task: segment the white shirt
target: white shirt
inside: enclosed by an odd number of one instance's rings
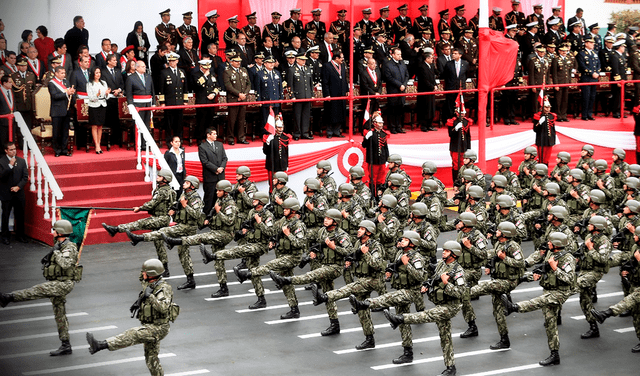
[[[182,160],[181,153],[183,151],[182,149],[178,149],[178,152],[175,151],[173,147],[170,150],[170,152],[174,154],[176,156],[177,164],[176,173],[180,173],[183,172]]]

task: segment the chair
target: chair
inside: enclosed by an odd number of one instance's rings
[[[34,90],[33,97],[35,122],[31,132],[36,141],[39,145],[43,156],[45,153],[45,141],[52,138],[52,124],[50,114],[51,99],[48,88],[47,86],[42,86]],[[70,128],[68,142],[71,153],[73,153],[73,147],[75,143],[75,131]]]

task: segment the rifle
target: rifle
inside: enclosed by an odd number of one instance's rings
[[[583,231],[588,225],[589,223],[590,217],[587,217],[579,221],[574,224],[574,233],[579,233]],[[576,231],[576,228],[578,228],[578,231]]]
[[[629,231],[626,227],[621,231],[619,231],[616,235],[611,238],[611,243],[619,243],[617,249],[622,250],[620,249],[624,249],[625,245],[626,245],[627,239],[625,235],[625,232],[629,233]]]
[[[624,203],[620,205],[615,207],[615,214],[623,214],[624,210],[625,205],[626,206]]]
[[[532,189],[529,190],[529,191],[522,196],[522,200],[526,200],[528,201],[532,199],[534,190]]]
[[[302,255],[301,261],[300,262],[298,266],[302,269],[303,268],[310,262],[311,262],[311,259],[309,254],[311,252],[315,253],[316,255],[316,259],[319,261],[324,259],[324,253],[320,244],[321,243],[314,243],[310,248],[308,253]]]
[[[49,267],[51,263],[51,259],[55,250],[60,250],[60,243],[56,243],[52,248],[50,252],[45,255],[41,260],[42,268],[43,270],[48,267]]]
[[[271,202],[266,205],[265,205],[263,210],[269,211],[273,214],[275,212],[274,208],[274,204]]]
[[[487,235],[491,234],[492,235],[491,238],[495,239],[496,237],[497,227],[495,223],[492,223],[487,225],[487,229],[486,231]]]
[[[270,249],[277,249],[279,245],[280,240],[284,234],[281,229],[276,235],[271,237],[268,242],[269,243],[274,243],[274,246],[269,248]],[[294,217],[294,218],[292,222],[285,226],[287,227],[291,230],[292,227],[297,223],[298,219]]]
[[[453,201],[457,200],[460,202],[462,202],[466,200],[466,193],[464,192],[457,192],[452,198]]]
[[[130,308],[131,316],[131,318],[134,318],[138,312],[141,307],[142,301],[143,303],[145,299],[146,301],[147,296],[145,296],[145,291],[150,288],[151,288],[151,293],[162,279],[158,278],[154,283],[149,285],[145,290],[141,291],[138,298],[133,304]]]
[[[301,220],[304,221],[305,218],[309,210],[306,206],[306,203],[304,203],[301,207],[298,213]],[[308,202],[311,202],[312,206],[313,204],[315,209],[316,205],[317,207],[316,197],[315,193],[309,200]]]
[[[490,275],[494,274],[496,270],[495,269],[496,263],[501,261],[496,252],[496,255],[489,260],[486,266],[490,271]]]
[[[392,262],[388,263],[385,272],[388,272],[392,274],[392,275],[396,275],[398,272],[398,268],[402,266],[403,264],[400,256],[400,258],[394,262]],[[409,258],[410,260],[418,251],[419,250],[416,250],[409,252],[406,254]]]
[[[433,273],[434,273],[429,279],[425,280],[422,284],[422,286],[426,288],[426,290],[428,290],[424,293],[428,295],[432,292],[432,290],[437,286],[439,278],[441,281],[441,275],[435,273],[435,269],[437,265],[438,264],[429,264],[428,269]],[[456,276],[455,275],[455,270],[451,270],[451,271],[445,274],[449,276],[452,277]]]
[[[551,270],[548,262],[546,261],[542,261],[541,263],[534,265],[534,269],[531,271],[535,274],[538,274],[542,276],[544,276]],[[553,259],[557,261],[559,259],[569,252],[570,251],[566,250],[552,256]]]
[[[377,187],[378,192],[383,192],[378,195],[378,196],[382,196],[382,195],[384,192],[388,187],[388,183],[385,183],[378,186]]]
[[[544,233],[546,229],[546,227],[548,223],[547,219],[547,215],[543,212],[540,216],[535,219],[534,220],[534,227],[536,235],[542,236]],[[535,229],[535,228],[536,223],[540,225],[540,229]]]
[[[240,229],[235,232],[234,237],[234,241],[238,242],[240,240],[246,236],[246,235],[247,234],[242,232],[243,229],[247,229],[247,233],[254,230],[253,222],[253,218],[249,218],[251,219],[248,219],[242,223]]]
[[[620,272],[624,272],[625,271],[629,273],[633,273],[635,269],[639,267],[639,265],[636,259],[632,255],[630,259],[625,263],[620,266]],[[631,285],[627,275],[622,277],[622,282],[625,288],[630,289]]]

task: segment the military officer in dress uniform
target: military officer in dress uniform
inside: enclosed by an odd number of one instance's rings
[[[163,21],[155,27],[155,35],[158,45],[162,45],[168,42],[172,45],[176,45],[177,39],[177,33],[175,25],[169,22],[170,20],[170,9],[166,9],[165,11],[159,13]]]
[[[432,18],[428,16],[428,5],[424,4],[417,9],[421,12],[421,16],[415,18],[413,22],[413,35],[417,36],[421,35],[423,31],[428,30],[430,31],[432,36],[436,35],[435,34],[434,26]]]
[[[220,86],[215,77],[210,71],[211,65],[211,60],[199,60],[199,69],[193,75],[193,84],[196,100],[195,104],[208,104],[215,103],[215,98],[219,91]],[[205,130],[213,126],[213,121],[215,110],[213,107],[198,107],[196,110],[196,130],[195,135],[197,140],[205,139]]]
[[[550,20],[547,23],[548,30],[543,39],[542,38],[543,43],[547,45],[552,44],[559,48],[563,41],[564,35],[560,34],[559,29],[562,24],[560,18],[556,19]]]
[[[631,70],[633,75],[632,78],[634,80],[640,80],[640,49],[636,48],[635,50],[629,52],[628,66]],[[633,106],[631,107],[636,107],[640,102],[640,83],[635,83]],[[640,37],[636,37],[636,44],[640,43]],[[606,45],[606,37],[605,39],[605,47]]]
[[[271,12],[272,22],[264,26],[262,37],[263,41],[268,35],[270,37],[273,43],[273,47],[280,48],[282,47],[281,42],[281,37],[283,33],[283,26],[279,25],[279,21],[282,15],[278,11]],[[273,56],[278,60],[279,56]]]
[[[442,36],[443,32],[448,30],[450,33],[451,29],[448,19],[449,20],[449,9],[445,9],[439,12],[440,18],[438,22],[438,34],[442,40]]]
[[[528,85],[542,85],[546,83],[550,83],[550,69],[548,61],[545,59],[546,49],[540,44],[535,50],[535,54],[530,58],[528,64],[529,80]],[[530,89],[529,98],[531,114],[534,114],[538,112],[539,106],[538,95],[541,89],[539,88]]]
[[[345,20],[347,11],[344,9],[337,11],[338,19],[330,24],[329,30],[334,36],[338,36],[338,43],[343,51],[348,51],[349,47],[350,29],[350,22]],[[354,28],[358,26],[362,32],[363,34],[365,34],[358,22]],[[369,43],[367,38],[367,43]]]
[[[316,8],[311,11],[312,17],[313,19],[306,24],[304,28],[305,33],[311,30],[316,30],[315,38],[315,42],[318,43],[321,41],[325,33],[327,32],[326,25],[324,22],[320,21],[320,18],[322,13],[322,9]],[[299,36],[302,38],[302,35]]]
[[[397,8],[399,12],[399,16],[395,18],[392,25],[392,29],[394,38],[394,42],[396,45],[403,41],[407,34],[411,34],[412,22],[410,18],[411,17],[407,17],[408,8],[408,4],[404,4]]]
[[[527,23],[524,13],[519,11],[520,5],[520,0],[511,0],[512,11],[506,14],[505,17],[506,26],[510,25],[515,24],[519,27],[523,27]]]
[[[553,14],[546,20],[547,30],[550,29],[549,24],[550,26],[550,22],[554,20],[558,20],[560,26],[559,27],[558,31],[564,35],[566,34],[566,30],[563,19],[560,15],[562,10],[562,6],[553,6],[552,9]]]
[[[246,45],[256,51],[262,46],[262,40],[260,28],[256,24],[257,20],[256,11],[246,16],[248,24],[242,28],[242,32],[246,35]]]
[[[467,28],[462,36],[457,43],[457,47],[461,49],[463,52],[462,58],[469,63],[468,76],[473,76],[477,68],[479,53],[478,44],[477,40],[473,38],[473,29]]]
[[[241,33],[241,30],[237,28],[238,23],[239,21],[237,15],[235,15],[227,19],[229,26],[224,32],[223,37],[225,44],[225,51],[229,51],[233,49],[237,44],[237,38],[239,33]]]
[[[170,106],[182,105],[185,103],[186,81],[186,76],[184,71],[177,67],[179,55],[173,52],[167,55],[167,59],[169,64],[169,68],[164,69],[161,74],[160,86],[158,89],[161,106],[165,105]],[[183,130],[183,109],[166,110],[164,112],[164,122],[167,144],[168,146],[174,136],[182,136]]]
[[[264,69],[256,73],[256,76],[254,88],[258,100],[263,101],[280,100],[284,99],[283,90],[284,81],[280,73],[274,69],[275,65],[275,60],[273,56],[269,56],[264,61]],[[259,125],[266,124],[271,110],[273,110],[274,115],[277,116],[280,112],[280,103],[276,103],[272,104],[264,104],[261,108],[262,121]],[[267,134],[266,130],[261,133]]]
[[[454,42],[458,40],[462,37],[463,33],[467,28],[467,21],[464,15],[466,10],[464,4],[454,8],[456,12],[456,14],[450,22]]]
[[[534,13],[530,14],[527,18],[526,22],[529,23],[535,22],[538,24],[537,33],[539,39],[542,40],[545,34],[545,24],[544,15],[542,14],[543,4],[535,4],[533,7]]]
[[[372,12],[371,8],[366,8],[362,10],[363,18],[355,24],[360,27],[362,31],[363,35],[363,39],[369,44],[373,41],[372,36],[372,30],[374,23],[370,19]]]
[[[599,59],[594,50],[595,41],[589,37],[584,38],[584,50],[580,51],[577,56],[578,67],[581,74],[580,78],[580,82],[596,82],[598,81],[601,68]],[[593,116],[593,110],[595,102],[596,92],[596,85],[581,86],[582,98],[582,120],[596,120]]]
[[[26,58],[21,58],[16,64],[18,67],[18,71],[10,75],[13,81],[12,90],[13,90],[14,106],[14,110],[20,112],[30,130],[33,119],[33,112],[32,95],[36,88],[37,78],[34,73],[27,69],[28,62]],[[19,135],[14,134],[14,138]]]
[[[284,50],[289,47],[291,43],[292,38],[296,36],[302,39],[303,35],[303,30],[304,28],[302,22],[299,18],[300,18],[301,10],[300,8],[290,9],[290,18],[283,22],[283,32],[281,36],[281,45]]]
[[[571,52],[573,56],[577,56],[579,52],[584,49],[584,44],[583,37],[581,33],[582,24],[578,21],[577,21],[572,24],[568,26],[571,32],[567,35],[566,39],[567,43],[570,43],[571,47]]]
[[[611,81],[617,81],[626,80],[627,76],[626,72],[627,68],[627,58],[625,52],[626,45],[623,39],[616,41],[613,45],[613,49],[611,61]],[[620,118],[624,108],[621,108],[620,98],[621,84],[611,84],[611,111],[614,118]]]
[[[577,64],[573,56],[568,54],[569,48],[568,46],[563,46],[558,49],[558,55],[553,58],[551,65],[551,80],[553,84],[566,84],[571,82],[572,74],[577,70]],[[556,108],[558,117],[557,122],[567,122],[568,96],[568,87],[555,87]]]
[[[317,33],[316,29],[312,28],[308,30],[306,30],[306,36],[304,39],[301,44],[301,48],[305,50],[305,51],[312,47],[313,47],[317,45],[316,38],[316,33]]]
[[[201,34],[202,41],[200,47],[201,52],[207,51],[209,44],[213,43],[217,45],[219,41],[218,29],[216,20],[219,16],[216,9],[211,11],[207,12],[205,16],[207,20],[202,26],[200,34]]]
[[[387,34],[385,35],[391,36],[393,31],[392,28],[392,22],[388,19],[389,15],[389,6],[386,6],[379,9],[380,18],[378,18],[375,22],[380,28],[380,33]],[[387,43],[391,45],[391,38]]]
[[[588,27],[589,32],[591,32],[587,35],[593,38],[595,42],[594,47],[594,51],[595,51],[597,55],[599,52],[603,47],[602,39],[599,33],[600,28],[598,23],[596,23],[589,26]],[[634,45],[635,47],[635,43],[633,43]]]
[[[451,54],[453,46],[451,39],[451,32],[448,28],[447,30],[443,30],[440,34],[440,40],[436,43],[435,50],[436,54],[438,57]],[[449,46],[449,54],[445,54],[443,50],[445,46]],[[442,70],[437,73],[442,74]],[[451,61],[450,57],[447,61]]]
[[[231,66],[226,68],[223,74],[228,103],[246,102],[251,86],[248,73],[246,68],[240,66],[242,61],[242,57],[236,56],[231,59]],[[246,105],[240,106],[230,106],[227,127],[227,132],[226,137],[229,144],[235,145],[234,136],[237,136],[238,142],[242,144],[249,144],[245,137],[245,127]]]
[[[183,25],[177,28],[177,41],[180,48],[182,48],[182,44],[185,37],[191,37],[193,42],[193,47],[197,50],[200,45],[200,38],[199,38],[197,26],[191,25],[192,21],[192,13],[194,13],[190,11],[183,13]]]
[[[307,139],[313,139],[309,126],[311,102],[298,102],[294,99],[308,99],[313,97],[313,70],[306,66],[307,57],[303,53],[299,53],[296,57],[296,64],[287,71],[287,77],[286,81],[291,89],[291,99],[294,100],[293,105],[294,120],[293,137],[295,141],[301,137]]]
[[[498,7],[494,7],[492,10],[493,14],[489,17],[489,27],[493,30],[500,31],[498,32],[503,32],[505,31],[505,27],[504,22],[501,16],[502,9]]]

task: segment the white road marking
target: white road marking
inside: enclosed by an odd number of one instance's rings
[[[363,350],[358,350],[354,348],[342,350],[334,351],[334,353],[339,355],[357,352],[362,351],[374,350],[379,349],[383,349],[391,347],[402,346],[402,341],[397,341],[399,342],[394,342],[382,344],[376,344],[376,347],[374,348]],[[438,336],[426,337],[425,338],[413,339],[413,343],[420,343],[433,341],[440,340],[439,334]],[[452,333],[452,337],[458,337],[462,332],[458,333]]]
[[[48,350],[43,350],[24,353],[13,354],[5,355],[0,356],[0,360],[7,359],[32,356],[49,354],[52,350],[53,351],[57,349],[50,349]],[[88,349],[90,345],[73,345],[73,350],[78,351],[76,350],[81,350]]]
[[[168,374],[165,374],[165,376],[184,376],[197,375],[201,374],[210,373],[210,371],[206,369],[202,369],[198,370],[184,372]]]
[[[46,333],[31,335],[15,337],[5,338],[0,338],[0,343],[15,341],[24,340],[34,339],[47,337],[58,336],[58,332],[53,332],[51,333]],[[83,334],[87,332],[93,332],[106,330],[117,329],[117,326],[102,326],[104,327],[87,328],[83,329],[71,330],[70,329],[69,334],[76,334],[81,333]]]
[[[290,319],[280,320],[266,321],[265,323],[269,325],[280,324],[299,321],[305,321],[319,319],[328,317],[328,314],[324,314],[316,315],[301,317],[297,319]],[[345,311],[341,312],[337,312],[338,316],[346,315],[348,314],[352,314],[352,312],[350,311]]]
[[[372,369],[377,370],[381,370],[400,367],[409,366],[426,363],[434,362],[443,360],[443,356],[439,356],[435,357],[415,360],[411,363],[397,364],[386,364],[378,366],[371,367]],[[469,351],[471,352],[456,353],[454,357],[459,358],[473,356],[482,355],[490,353],[496,353],[511,350],[507,349],[494,350],[486,349],[488,350]]]
[[[143,361],[145,360],[144,355],[140,357],[128,358],[124,359],[109,361],[93,363],[64,367],[49,369],[34,371],[25,372],[22,374],[26,376],[33,375],[37,375],[58,373],[79,370],[99,367],[133,362]],[[175,357],[177,354],[170,353],[158,354],[159,358]]]
[[[635,328],[633,327],[626,327],[628,328],[624,328],[613,330],[618,333],[623,333],[635,331]]]
[[[355,327],[353,328],[341,329],[340,333],[342,334],[347,333],[358,332],[362,332],[362,328],[360,327]],[[321,333],[315,332],[317,333],[312,333],[298,336],[299,338],[304,339],[314,338],[321,337]],[[374,329],[380,329],[387,328],[391,329],[389,323],[385,323],[387,324],[382,324],[374,325]]]
[[[44,303],[25,304],[13,305],[3,308],[0,312],[5,312],[11,310],[23,309],[30,308],[45,306],[51,306],[51,305],[52,304],[49,302]]]
[[[12,320],[4,321],[0,321],[0,325],[7,325],[21,323],[37,321],[54,319],[53,315],[49,316],[45,316],[29,318]],[[67,317],[70,317],[85,316],[89,314],[86,312],[77,312],[79,313],[74,313],[66,314]]]
[[[242,298],[247,297],[256,297],[255,293],[247,293],[249,294],[231,295],[226,297],[214,298],[204,298],[205,301],[216,301],[234,299]],[[275,294],[282,293],[282,291],[280,290],[273,290],[265,289],[265,295]],[[294,290],[297,291],[302,291],[305,289],[303,288],[298,288]]]
[[[506,373],[513,374],[514,372],[543,367],[537,363],[533,364],[507,368],[504,369],[492,370],[484,372],[467,375],[465,376],[486,376],[504,374]]]

